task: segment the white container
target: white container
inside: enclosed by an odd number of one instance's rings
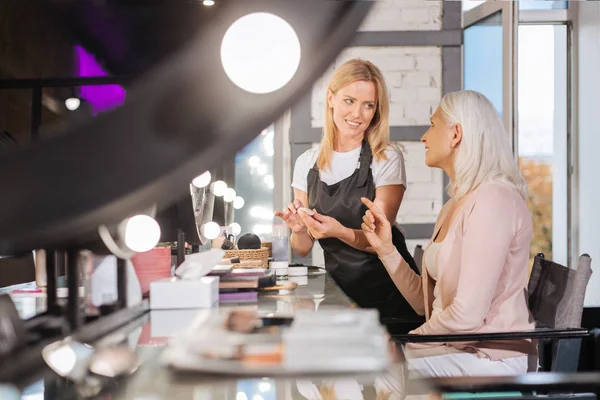
[[[269,263],[269,268],[274,271],[273,272],[276,276],[278,278],[284,278],[288,276],[289,266],[289,265],[288,261],[273,261]]]
[[[288,271],[288,275],[291,276],[307,276],[308,272],[308,268],[305,266],[295,266],[293,267],[289,267]]]
[[[219,292],[219,277],[213,276],[207,276],[196,280],[187,280],[176,278],[167,278],[151,282],[150,285],[150,309],[180,309],[203,308],[210,308],[218,304]]]

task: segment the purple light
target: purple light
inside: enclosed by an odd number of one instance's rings
[[[80,97],[89,103],[93,107],[94,115],[100,112],[109,110],[122,104],[125,99],[126,92],[119,84],[109,84],[107,85],[89,85],[80,87]],[[77,76],[82,77],[89,77],[106,76],[107,74],[94,57],[83,48],[77,45],[75,49],[77,65]]]

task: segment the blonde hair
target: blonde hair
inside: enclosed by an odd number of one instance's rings
[[[377,95],[375,114],[369,126],[365,131],[365,136],[371,148],[375,160],[386,160],[385,150],[389,143],[389,100],[388,91],[381,71],[371,62],[359,59],[352,59],[340,66],[336,71],[329,84],[326,94],[323,134],[321,142],[317,165],[322,170],[330,167],[337,131],[333,118],[333,111],[329,106],[326,95],[331,91],[334,95],[342,88],[357,81],[365,81],[374,83]]]
[[[465,90],[450,93],[443,97],[439,106],[444,119],[450,124],[459,124],[462,128],[462,139],[455,158],[454,169],[455,179],[449,186],[449,193],[454,199],[458,199],[478,187],[481,183],[493,181],[503,183],[519,191],[522,197],[526,200],[527,194],[526,184],[519,170],[513,155],[508,135],[499,116],[491,102],[482,94],[475,91]]]

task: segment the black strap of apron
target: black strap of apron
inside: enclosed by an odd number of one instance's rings
[[[359,159],[359,175],[357,181],[357,187],[361,187],[365,185],[367,181],[370,167],[371,167],[372,157],[372,152],[369,144],[366,139],[363,142]]]

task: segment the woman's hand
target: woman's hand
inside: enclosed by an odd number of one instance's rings
[[[307,228],[302,219],[299,215],[297,210],[305,206],[302,203],[299,199],[297,199],[288,205],[287,208],[282,211],[276,211],[274,214],[284,220],[287,226],[295,233],[307,233]]]
[[[378,256],[382,258],[392,253],[395,249],[392,240],[391,224],[390,223],[380,208],[367,198],[362,197],[361,201],[369,208],[363,217],[363,222],[361,227],[367,240],[368,240],[372,248],[377,252]]]
[[[315,239],[334,238],[339,238],[342,234],[345,227],[341,224],[335,218],[323,215],[313,210],[314,214],[312,216],[307,214],[303,209],[298,212],[303,222],[308,229],[309,234]]]

